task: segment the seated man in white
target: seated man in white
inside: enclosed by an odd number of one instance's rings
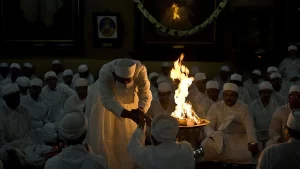
[[[230,68],[227,66],[223,66],[220,68],[220,72],[218,77],[217,75],[213,80],[217,81],[219,83],[221,91],[223,89],[223,85],[228,82],[229,82],[230,78],[229,80],[230,72]]]
[[[256,131],[257,136],[258,140],[262,143],[263,147],[269,139],[269,132],[268,132],[272,117],[274,113],[279,106],[279,105],[276,101],[271,98],[271,96],[273,92],[273,88],[270,82],[268,81],[264,81],[259,84],[259,90],[258,92],[260,96],[260,98],[255,99],[249,107],[249,112],[252,114]]]
[[[207,161],[218,161],[218,162],[243,164],[248,163],[253,163],[253,156],[258,155],[258,147],[255,130],[252,117],[248,110],[248,106],[242,102],[238,102],[238,93],[239,89],[238,86],[232,83],[225,83],[223,89],[224,91],[223,96],[224,100],[217,103],[212,106],[208,112],[206,117],[211,123],[204,128],[206,139],[202,143],[204,151],[204,160]]]
[[[150,88],[152,95],[156,95],[157,91],[157,79],[159,78],[159,74],[155,72],[151,72],[153,73],[150,73],[148,77],[150,82],[150,86],[151,84]]]
[[[299,161],[300,157],[299,153],[300,151],[300,111],[295,111],[291,113],[290,114],[287,122],[287,126],[286,128],[288,136],[288,142],[276,145],[271,146],[265,149],[262,153],[258,164],[257,169],[299,169],[300,165]]]
[[[262,80],[262,75],[260,70],[253,70],[251,76],[248,80],[244,81],[243,86],[244,88],[248,90],[249,93],[252,100],[254,100],[258,98],[259,98],[259,92],[258,94],[259,89],[258,88],[260,87],[258,87],[260,83]]]
[[[275,112],[272,117],[271,123],[269,129],[269,133],[270,139],[267,143],[267,146],[269,146],[273,144],[282,143],[288,140],[284,140],[284,130],[283,130],[287,122],[287,120],[291,111],[291,110],[295,110],[300,109],[300,86],[294,85],[290,87],[290,89],[288,99],[288,104],[285,105],[278,108]]]
[[[20,95],[21,97],[25,96],[29,94],[29,89],[30,79],[24,76],[20,77],[18,77],[16,81],[18,85],[20,91]]]
[[[139,114],[139,120],[138,127],[133,134],[128,145],[128,151],[138,165],[145,169],[194,169],[195,167],[194,157],[193,150],[191,146],[188,142],[176,142],[176,138],[179,128],[179,124],[177,120],[173,117],[169,115],[165,114],[160,114],[154,118],[151,123],[152,145],[150,146],[144,146],[143,144],[145,137],[144,130],[145,122],[143,114]]]
[[[46,162],[45,169],[107,169],[107,165],[104,158],[93,154],[90,146],[83,143],[86,137],[88,125],[88,121],[84,114],[80,112],[74,112],[66,115],[62,120],[59,126],[59,132],[63,137],[66,143],[67,147],[63,149],[61,153],[54,157],[50,159]]]
[[[275,72],[270,75],[270,81],[273,87],[274,91],[272,98],[276,100],[280,106],[287,104],[288,89],[286,87],[282,81],[282,77],[280,73],[276,72]]]
[[[84,64],[80,65],[78,67],[78,73],[76,73],[73,77],[73,83],[76,83],[77,79],[82,78],[83,78],[87,80],[89,85],[92,85],[94,83],[94,79],[93,75],[89,72],[88,66]]]

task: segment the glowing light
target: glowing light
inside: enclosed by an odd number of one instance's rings
[[[175,20],[176,19],[180,19],[180,17],[178,13],[179,9],[178,5],[174,3],[173,2],[172,8],[174,9],[173,14],[173,19]]]

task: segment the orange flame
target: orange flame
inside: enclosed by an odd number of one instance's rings
[[[174,21],[176,19],[180,19],[180,17],[178,13],[179,9],[178,5],[174,3],[173,2],[172,8],[174,9],[173,16]]]
[[[187,119],[188,125],[194,125],[194,123],[199,124],[200,124],[200,119],[193,110],[191,104],[186,102],[186,99],[189,93],[189,91],[188,90],[194,79],[193,77],[189,77],[189,71],[187,67],[181,64],[185,54],[181,54],[180,58],[176,61],[174,63],[174,68],[172,68],[171,73],[171,77],[173,80],[178,79],[180,82],[178,88],[175,92],[175,96],[174,97],[176,105],[176,109],[175,110],[172,114],[173,117],[180,119]]]

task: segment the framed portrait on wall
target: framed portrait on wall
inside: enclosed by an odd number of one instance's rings
[[[51,51],[60,50],[69,49],[76,49],[83,48],[83,13],[81,12],[83,0],[55,0],[51,1],[47,0],[5,0],[1,2],[1,39],[2,45],[7,46],[9,54],[18,49],[29,52],[28,55],[33,55],[32,51]]]
[[[120,15],[119,13],[107,12],[97,12],[93,13],[93,31],[94,29],[93,35],[94,47],[108,48],[115,47],[121,47],[121,43],[122,43],[121,39],[123,38],[123,32],[124,30]]]

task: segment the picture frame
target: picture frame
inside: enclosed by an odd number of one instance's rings
[[[124,27],[122,22],[120,13],[114,12],[94,12],[93,15],[93,46],[96,48],[119,48],[122,46],[124,31]]]
[[[50,5],[37,3],[38,4],[27,4],[27,1],[1,1],[0,5],[1,11],[0,15],[1,29],[1,46],[5,49],[1,51],[1,56],[11,56],[9,55],[18,56],[23,55],[27,56],[56,55],[73,55],[71,56],[83,55],[84,51],[84,45],[83,41],[84,37],[83,26],[83,0],[72,0],[68,1],[60,0],[54,2],[58,4],[51,6],[53,13],[47,13],[50,9]],[[57,7],[54,10],[53,6]]]

